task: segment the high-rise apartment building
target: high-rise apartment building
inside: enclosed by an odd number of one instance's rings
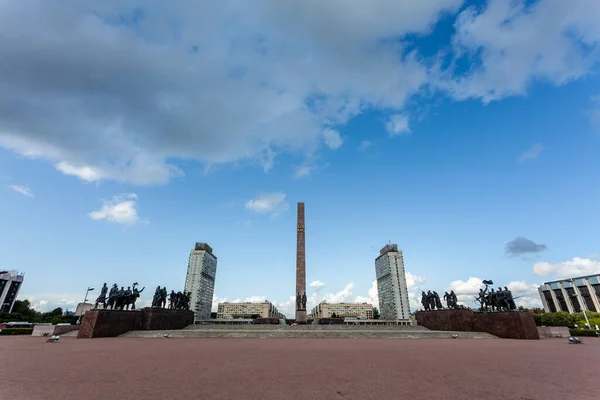
[[[380,256],[376,258],[375,263],[379,302],[380,319],[388,320],[409,320],[410,314],[409,300],[402,252],[398,250],[397,244],[389,244],[381,249]]]
[[[217,261],[217,257],[213,255],[213,249],[206,243],[197,242],[190,254],[184,290],[191,293],[190,303],[192,311],[194,311],[196,321],[210,319],[216,274]]]
[[[9,313],[11,312],[18,295],[19,291],[24,279],[24,275],[20,274],[16,271],[0,271],[0,312],[5,312]]]

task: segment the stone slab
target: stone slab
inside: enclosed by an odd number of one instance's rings
[[[193,311],[152,308],[144,308],[142,311],[143,315],[142,330],[181,329],[182,329],[194,323],[194,315]]]
[[[476,313],[470,310],[436,310],[432,311],[420,311],[416,313],[416,317],[418,324],[432,330],[443,331],[486,332],[501,338],[522,339],[539,339],[540,337],[532,315],[527,312]]]
[[[81,322],[77,338],[115,337],[132,330],[138,330],[142,328],[143,318],[143,311],[102,310],[92,310],[86,312]]]
[[[570,337],[570,332],[568,327],[558,327],[545,326],[541,327],[537,327],[538,332],[541,338],[561,338],[565,337],[566,338]]]
[[[31,336],[44,336],[45,333],[49,336],[56,335],[61,335],[71,331],[78,330],[80,326],[76,325],[35,325]]]

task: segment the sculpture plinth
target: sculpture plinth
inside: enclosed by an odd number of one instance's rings
[[[296,269],[296,310],[295,317],[296,323],[306,323],[307,319],[306,304],[306,269],[305,246],[305,214],[304,203],[298,203],[297,216],[298,223],[297,228],[297,246]]]
[[[420,311],[416,313],[416,317],[418,324],[431,330],[448,331],[486,332],[501,338],[520,339],[540,339],[539,334],[532,315],[527,312],[505,312],[487,313],[479,312],[475,313],[470,310],[438,310],[436,311]]]

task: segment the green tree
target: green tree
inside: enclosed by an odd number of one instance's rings
[[[330,317],[333,318],[337,318],[337,316],[335,312],[333,313],[332,313]]]
[[[380,314],[378,309],[377,307],[373,307],[373,319],[378,319],[380,318]]]

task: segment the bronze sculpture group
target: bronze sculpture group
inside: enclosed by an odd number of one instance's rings
[[[104,283],[94,305],[95,310],[101,304],[103,309],[118,310],[135,310],[136,306],[136,302],[145,287],[140,290],[137,287],[139,283],[135,282],[125,290],[123,286],[119,289],[115,282],[109,291],[106,283]],[[190,298],[191,292],[179,292],[175,293],[173,290],[169,296],[169,309],[182,310],[190,310]],[[155,292],[152,302],[151,308],[166,308],[167,298],[167,288],[158,286]]]
[[[433,310],[437,309],[440,310],[444,308],[441,301],[439,294],[435,291],[429,291],[426,293],[422,290],[422,295],[421,302],[423,306],[426,311]],[[448,308],[452,309],[459,308],[457,304],[457,297],[452,290],[450,294],[445,291],[444,298]]]
[[[169,308],[177,310],[190,310],[190,304],[191,292],[176,292],[172,291],[169,296]]]
[[[119,289],[117,284],[115,282],[109,292],[106,282],[103,284],[100,294],[96,300],[94,308],[97,308],[100,303],[104,309],[119,310],[135,310],[135,304],[141,293],[145,288],[138,290],[137,287],[138,283],[136,282],[126,288],[125,290],[123,286]]]
[[[296,310],[299,311],[305,311],[306,309],[307,297],[305,292],[301,295],[298,291],[296,298]]]
[[[494,291],[493,287],[488,293],[488,286],[493,284],[493,282],[489,280],[484,280],[485,289],[480,289],[478,296],[476,297],[476,301],[480,303],[480,311],[490,312],[491,311],[512,311],[516,310],[516,305],[511,291],[505,286],[503,291],[501,287],[498,287],[498,291]]]
[[[483,280],[483,284],[485,285],[485,289],[480,289],[478,297],[475,299],[480,305],[480,311],[484,312],[509,311],[515,311],[517,308],[511,291],[505,286],[503,290],[500,286],[496,292],[493,288],[488,292],[488,287],[494,283],[490,280]],[[422,291],[421,303],[426,311],[443,309],[440,297],[435,291],[429,291],[426,293]],[[458,309],[465,308],[457,303],[457,296],[452,290],[450,293],[446,292],[442,298],[446,301],[447,309]]]

